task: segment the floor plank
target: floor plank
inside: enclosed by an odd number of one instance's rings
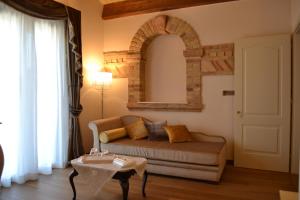
[[[141,179],[135,175],[130,181],[130,185],[129,200],[207,200],[211,199],[216,200],[279,200],[279,190],[297,191],[298,176],[283,173],[237,168],[231,166],[227,166],[220,184],[215,184],[207,182],[194,180],[155,175],[149,175],[146,191],[147,197],[143,198],[141,192]],[[72,192],[68,180],[68,176],[72,169],[68,168],[63,170],[54,170],[53,176],[40,176],[39,181],[32,181],[22,185],[15,184],[10,188],[0,188],[0,199],[3,200],[68,200],[72,199]],[[118,200],[122,199],[122,193],[118,181],[114,180],[106,184],[102,191],[96,195],[89,191],[90,186],[78,177],[75,177],[75,184],[78,191],[78,200]]]

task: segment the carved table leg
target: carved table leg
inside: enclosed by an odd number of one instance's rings
[[[129,183],[129,178],[123,178],[119,179],[120,184],[122,188],[123,196],[123,200],[127,200],[128,199]]]
[[[76,190],[73,179],[74,179],[74,177],[78,175],[78,173],[74,168],[73,171],[69,176],[69,181],[71,185],[73,192],[73,200],[76,200]]]
[[[1,181],[1,176],[3,171],[4,163],[4,154],[0,143],[0,179]],[[1,125],[1,121],[0,123]]]
[[[147,181],[148,176],[148,172],[146,170],[144,173],[142,187],[142,191],[143,197],[146,197],[145,189]]]

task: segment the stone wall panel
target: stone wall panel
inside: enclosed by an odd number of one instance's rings
[[[186,22],[178,18],[164,15],[160,15],[145,23],[136,33],[133,38],[128,51],[124,51],[104,52],[104,68],[108,71],[112,71],[114,78],[128,78],[128,109],[142,109],[179,111],[198,112],[202,110],[201,81],[201,76],[206,75],[233,74],[234,70],[234,44],[226,44],[202,46],[196,31]],[[186,49],[183,54],[186,60],[186,77],[187,103],[185,104],[164,103],[154,102],[145,102],[145,77],[146,51],[148,46],[156,36],[165,35],[166,34],[171,34],[178,35],[184,42]]]

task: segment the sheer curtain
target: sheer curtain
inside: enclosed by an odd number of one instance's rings
[[[38,173],[51,174],[53,167],[64,167],[67,161],[68,131],[68,98],[66,64],[65,29],[64,21],[42,20],[21,13],[11,8],[0,2],[0,112],[0,120],[3,124],[0,127],[0,140],[5,156],[5,162],[3,174],[1,180],[2,185],[7,187],[11,185],[11,182],[23,183],[28,180],[32,180],[37,179]]]

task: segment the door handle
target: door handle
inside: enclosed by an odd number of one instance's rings
[[[242,117],[242,112],[240,111],[235,112],[238,113],[236,114],[240,116],[238,117]]]

